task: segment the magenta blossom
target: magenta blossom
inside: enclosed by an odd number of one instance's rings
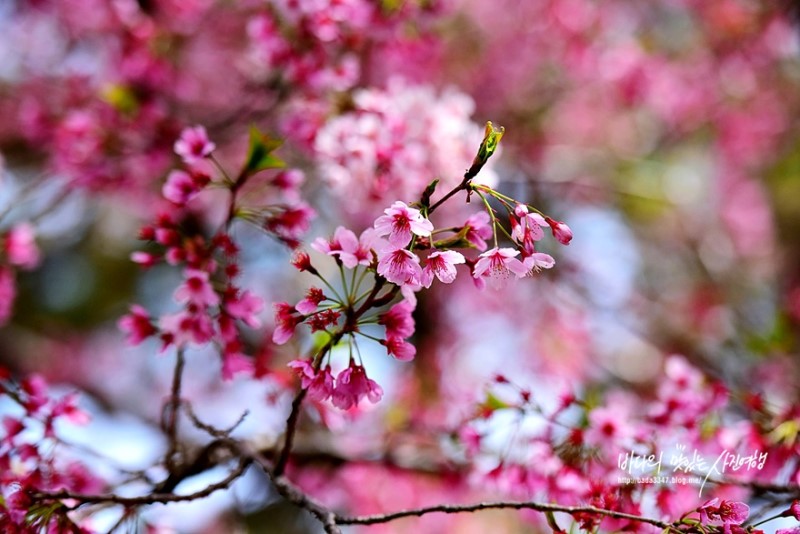
[[[386,337],[393,337],[406,338],[414,334],[415,328],[415,324],[412,315],[415,305],[407,300],[403,300],[378,317],[378,323],[385,326],[386,330]]]
[[[465,223],[467,230],[465,237],[474,247],[481,251],[485,251],[488,247],[485,241],[493,236],[493,231],[490,222],[490,218],[487,212],[481,211],[470,216]]]
[[[180,138],[174,143],[174,150],[183,160],[186,164],[192,165],[202,160],[214,151],[217,146],[209,140],[205,127],[201,126],[185,128],[181,133]]]
[[[0,326],[6,323],[10,318],[14,301],[16,297],[16,287],[14,271],[9,268],[4,268],[0,267]]]
[[[305,315],[312,313],[317,309],[320,303],[326,298],[322,290],[318,288],[312,287],[308,290],[306,297],[298,303],[295,307],[296,310]]]
[[[224,306],[228,314],[235,318],[239,319],[252,328],[257,328],[261,326],[261,321],[258,315],[264,308],[264,300],[246,289],[245,291],[233,297],[226,297]]]
[[[209,273],[207,272],[194,269],[187,269],[185,273],[185,282],[177,288],[174,294],[175,300],[180,303],[190,302],[201,307],[216,306],[219,302],[219,296],[214,290],[209,280]]]
[[[305,360],[293,360],[287,365],[297,373],[301,380],[301,387],[307,390],[309,398],[320,402],[326,400],[333,394],[334,382],[331,373],[331,369],[329,365],[319,371],[315,370],[309,361]]]
[[[276,329],[274,330],[272,339],[274,343],[280,345],[284,344],[293,336],[296,326],[302,321],[302,317],[296,314],[295,308],[284,302],[274,304]]]
[[[534,252],[528,256],[523,258],[522,262],[529,274],[540,272],[543,269],[550,269],[555,265],[555,261],[549,254]]]
[[[504,280],[513,274],[519,278],[526,277],[528,270],[516,256],[519,255],[519,251],[509,248],[499,248],[495,247],[481,254],[474,268],[473,278],[478,278],[486,276],[498,283]]]
[[[394,246],[399,248],[406,247],[410,242],[412,238],[412,233],[424,237],[430,236],[433,229],[433,225],[430,221],[423,217],[420,211],[409,207],[404,203],[400,201],[396,201],[388,208],[383,212],[387,215],[382,216],[375,220],[374,227],[379,236],[389,235],[388,241]]]
[[[405,341],[403,338],[394,336],[388,336],[386,340],[381,342],[386,348],[389,355],[401,361],[409,361],[413,360],[416,354],[416,349],[414,345]]]
[[[339,226],[334,233],[333,238],[329,241],[322,238],[317,238],[311,245],[314,249],[324,254],[338,257],[346,268],[354,268],[357,264],[368,266],[372,261],[372,248],[377,240],[374,230],[368,229],[363,232],[359,238],[351,231],[341,226]]]
[[[11,228],[5,237],[5,243],[3,243],[3,248],[9,264],[28,269],[33,269],[39,262],[40,258],[40,254],[35,241],[35,231],[33,226],[28,223],[21,223]]]
[[[390,248],[379,254],[379,260],[377,268],[377,272],[391,282],[401,286],[406,284],[415,285],[419,284],[422,274],[422,270],[419,264],[419,258],[411,252],[403,248],[393,249]]]
[[[145,339],[155,334],[157,330],[153,325],[147,312],[144,308],[138,305],[132,305],[130,313],[120,318],[118,322],[118,327],[128,335],[127,342],[132,345],[138,345]]]
[[[555,238],[563,245],[568,245],[573,238],[573,234],[569,226],[562,222],[553,219],[549,217],[545,217],[545,221],[550,227]]]
[[[697,510],[700,515],[701,524],[708,524],[723,525],[725,534],[731,531],[731,525],[740,525],[749,517],[749,507],[746,503],[725,500],[721,500],[714,498],[700,506]]]
[[[169,174],[165,183],[162,189],[162,194],[166,199],[179,206],[184,205],[196,195],[209,181],[209,176],[200,173],[190,174],[181,170],[173,170]]]
[[[465,263],[465,259],[463,255],[458,252],[449,250],[445,251],[435,251],[428,256],[426,265],[422,271],[421,282],[424,287],[429,288],[432,283],[434,276],[442,282],[447,284],[451,283],[455,280],[457,273],[455,265]]]
[[[543,238],[544,234],[541,226],[545,224],[545,219],[537,213],[529,213],[526,205],[518,204],[514,211],[516,216],[511,216],[510,220],[512,229],[512,236],[516,242],[520,244],[525,253],[529,255],[535,251],[535,242]]]
[[[159,327],[163,333],[162,336],[164,343],[162,350],[173,344],[179,347],[185,346],[188,343],[193,343],[197,345],[201,345],[211,340],[214,334],[214,328],[210,317],[205,313],[193,313],[189,311],[183,311],[175,314],[162,316],[159,320]]]
[[[376,403],[383,397],[383,390],[377,383],[367,377],[364,367],[351,362],[350,366],[346,369],[339,373],[336,379],[336,384],[332,396],[332,401],[335,406],[343,410],[347,410],[357,405],[363,397],[367,397],[370,402]]]
[[[223,380],[228,381],[232,380],[236,374],[241,374],[252,375],[255,367],[253,359],[240,352],[241,346],[240,342],[233,342],[226,345],[222,355],[222,374]]]

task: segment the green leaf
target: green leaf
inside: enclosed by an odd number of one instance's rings
[[[421,200],[421,206],[426,209],[430,207],[430,200],[439,182],[438,178],[432,181],[426,188],[422,195]]]
[[[485,135],[474,161],[472,165],[483,165],[495,151],[500,141],[504,134],[504,126],[495,127],[491,121],[487,121],[485,129]]]
[[[120,84],[107,84],[101,89],[100,93],[101,99],[123,114],[133,114],[139,110],[139,102],[137,96],[130,87]]]
[[[285,167],[285,162],[271,153],[282,145],[283,141],[272,138],[261,132],[253,125],[250,130],[250,137],[248,153],[246,162],[241,174],[245,176],[254,174],[263,170],[281,168]]]
[[[439,240],[433,243],[433,246],[438,249],[470,248],[475,248],[473,244],[465,238],[470,228],[465,226],[456,234],[445,239]]]
[[[488,414],[492,413],[497,410],[511,408],[512,406],[502,400],[491,392],[487,392],[486,398],[480,407],[482,412]]]

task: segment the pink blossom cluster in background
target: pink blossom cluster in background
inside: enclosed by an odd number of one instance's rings
[[[15,0],[0,8],[0,529],[6,532],[230,532],[658,532],[694,534],[796,534],[800,529],[800,369],[797,364],[800,317],[800,203],[797,112],[800,108],[797,9],[791,2],[572,0],[529,2],[350,0]]]

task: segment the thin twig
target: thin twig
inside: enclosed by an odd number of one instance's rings
[[[204,498],[219,490],[226,489],[243,474],[251,462],[250,458],[243,457],[239,461],[238,466],[219,482],[211,484],[203,489],[193,493],[182,495],[171,493],[156,493],[133,497],[126,497],[114,494],[98,494],[94,495],[77,493],[67,491],[49,492],[38,492],[31,495],[32,499],[39,501],[62,500],[68,499],[78,502],[69,509],[75,509],[86,504],[113,503],[125,506],[139,506],[159,503],[164,504],[174,502],[181,502],[192,501]]]
[[[543,512],[559,512],[573,515],[582,513],[595,514],[617,519],[625,519],[636,522],[650,524],[663,529],[670,527],[669,523],[655,519],[591,506],[563,506],[554,504],[520,501],[500,501],[496,502],[485,502],[466,505],[449,505],[445,504],[398,511],[392,513],[349,517],[337,516],[337,523],[344,525],[367,525],[384,523],[405,517],[419,517],[432,513],[444,513],[449,514],[473,512],[492,509],[528,509]]]
[[[185,364],[184,350],[180,347],[177,351],[176,362],[174,370],[169,403],[165,408],[165,430],[167,434],[169,443],[169,448],[165,457],[165,462],[169,471],[173,471],[176,466],[174,458],[177,452],[178,446],[177,434],[181,399],[182,377]]]
[[[250,450],[243,445],[239,445],[238,449],[240,453],[260,466],[270,478],[277,492],[289,502],[309,512],[319,520],[327,534],[341,534],[341,530],[338,525],[338,517],[334,512],[305,493],[283,476],[276,476],[274,468],[271,461],[257,451]]]

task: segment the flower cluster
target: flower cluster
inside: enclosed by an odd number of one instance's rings
[[[21,223],[12,227],[7,231],[0,234],[0,327],[10,319],[16,295],[15,268],[29,270],[35,268],[40,260],[40,253],[35,241],[35,229],[30,223]]]
[[[319,402],[329,399],[339,408],[350,409],[365,397],[375,403],[382,395],[380,386],[368,379],[362,363],[356,363],[352,349],[359,335],[379,342],[396,360],[409,361],[415,358],[416,348],[406,340],[414,334],[415,324],[412,316],[417,301],[415,293],[431,287],[435,278],[444,284],[452,284],[457,278],[459,265],[465,265],[481,288],[485,277],[503,281],[509,273],[521,278],[554,265],[553,257],[536,251],[534,243],[544,237],[543,226],[549,225],[560,242],[567,244],[573,235],[566,225],[536,213],[529,213],[529,206],[519,203],[485,185],[472,184],[472,180],[495,150],[503,131],[488,124],[479,154],[465,175],[463,182],[435,204],[431,205],[431,198],[438,184],[435,180],[426,189],[420,202],[414,207],[397,200],[359,236],[345,227],[338,227],[331,239],[317,238],[312,244],[313,249],[335,260],[341,275],[341,285],[339,290],[314,266],[306,253],[300,251],[292,262],[298,269],[316,275],[328,289],[311,287],[305,298],[292,307],[287,301],[275,304],[275,328],[272,340],[279,345],[288,342],[300,324],[307,324],[313,332],[324,332],[329,340],[326,348],[310,360],[293,360],[290,365],[301,378],[301,385],[313,399]],[[488,211],[473,214],[460,226],[437,230],[430,218],[431,213],[460,189],[480,195]],[[330,348],[345,336],[351,344],[349,365],[333,379]],[[486,196],[492,196],[510,211],[511,235],[497,223],[496,210],[489,205]],[[498,247],[498,229],[502,230],[520,250]],[[384,327],[383,336],[376,337],[365,330],[375,323]],[[373,287],[360,294],[362,282],[368,273],[372,274]],[[468,260],[463,253],[455,249],[484,251],[475,260]],[[403,299],[381,313],[381,308],[390,304],[400,292]],[[496,246],[488,251],[486,240],[493,237]]]
[[[355,91],[353,97],[353,110],[329,120],[315,136],[314,147],[321,176],[339,197],[347,197],[344,210],[371,210],[397,199],[414,198],[435,177],[441,177],[445,186],[453,186],[462,174],[464,162],[470,162],[481,139],[481,128],[469,119],[475,105],[467,95],[451,90],[439,95],[429,86],[415,87],[394,79],[385,89],[363,89]],[[490,167],[481,173],[481,181],[493,185],[497,178]]]
[[[324,0],[312,2],[300,2],[286,1],[276,2],[267,10],[252,17],[246,27],[250,42],[249,63],[252,67],[249,75],[294,87],[301,93],[318,94],[330,91],[343,92],[352,89],[362,76],[364,51],[369,47],[382,47],[388,39],[397,39],[396,29],[406,21],[413,20],[420,22],[424,17],[428,2],[406,2],[393,8],[365,0]]]
[[[273,141],[270,145],[260,133],[252,132],[250,154],[237,180],[233,182],[214,159],[223,177],[216,183],[204,170],[215,148],[202,125],[186,129],[175,143],[174,149],[187,165],[187,170],[175,170],[170,173],[163,187],[163,196],[170,201],[171,210],[162,213],[154,224],[141,229],[140,238],[155,244],[156,252],[137,251],[131,256],[134,261],[147,267],[163,261],[170,265],[183,267],[183,281],[173,294],[173,300],[183,308],[179,311],[153,319],[142,306],[133,306],[130,313],[119,321],[120,328],[127,333],[129,342],[136,345],[152,335],[162,340],[162,350],[172,347],[180,350],[190,345],[200,346],[215,340],[221,348],[223,377],[229,379],[239,372],[250,373],[253,369],[253,361],[243,351],[238,322],[253,328],[261,327],[259,315],[264,305],[261,298],[239,286],[236,280],[241,271],[238,246],[227,230],[237,216],[260,224],[286,243],[293,244],[307,226],[311,212],[302,202],[290,207],[280,205],[244,206],[238,204],[236,194],[254,174],[263,170],[281,166],[282,162],[269,153],[279,145]],[[210,237],[189,223],[191,200],[212,185],[226,187],[232,191],[228,216],[221,229]],[[300,198],[296,188],[303,182],[297,171],[280,171],[268,181],[268,185],[290,199]]]
[[[12,381],[9,373],[0,367],[0,402],[10,404],[2,418],[0,429],[0,528],[5,532],[29,532],[45,530],[58,532],[77,531],[78,527],[67,514],[68,510],[65,506],[55,506],[46,513],[32,514],[32,495],[37,492],[66,490],[81,493],[99,492],[105,489],[106,484],[89,470],[87,466],[75,459],[63,456],[55,447],[58,442],[54,424],[66,422],[80,425],[88,423],[88,415],[77,406],[77,395],[73,393],[57,398],[52,397],[47,383],[40,375],[33,375],[17,383]]]

